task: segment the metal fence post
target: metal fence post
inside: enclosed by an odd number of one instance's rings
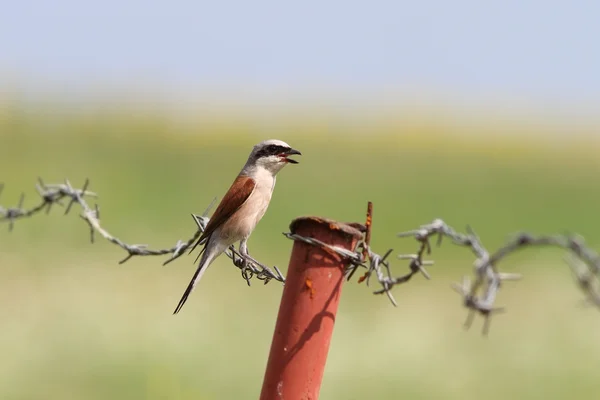
[[[265,400],[285,399],[298,400],[316,400],[318,397],[344,279],[345,262],[340,256],[317,247],[296,240],[293,246],[264,379],[260,399]],[[349,225],[324,218],[310,217],[301,217],[291,222],[290,231],[302,236],[315,238],[327,244],[341,247],[353,251],[362,235],[358,229]]]

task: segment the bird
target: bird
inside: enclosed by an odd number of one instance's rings
[[[204,245],[199,255],[200,259],[198,266],[182,297],[173,313],[177,314],[181,309],[211,263],[229,247],[239,241],[239,252],[246,261],[256,261],[249,255],[247,243],[251,234],[264,215],[270,202],[275,185],[277,174],[288,164],[299,164],[296,160],[289,158],[289,156],[303,154],[283,141],[275,139],[269,139],[254,145],[245,164],[220,202],[201,235],[191,249],[190,254],[199,245]]]

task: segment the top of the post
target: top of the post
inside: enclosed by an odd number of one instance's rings
[[[351,237],[358,239],[362,238],[362,234],[367,230],[364,225],[357,223],[343,223],[328,218],[312,216],[306,216],[302,217],[299,217],[293,220],[290,225],[290,230],[292,234],[297,233],[297,230],[301,227],[306,227],[312,225],[319,228],[326,229],[344,234]]]

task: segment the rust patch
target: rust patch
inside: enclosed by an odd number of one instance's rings
[[[363,246],[362,257],[363,261],[369,260],[369,253],[368,249],[370,245],[372,224],[373,218],[373,203],[369,200],[367,208],[366,222],[364,226],[361,226],[365,229],[360,231],[365,233],[364,243]],[[363,282],[368,276],[368,272],[358,279],[359,284]],[[358,268],[354,268],[348,276],[346,280],[350,280]]]
[[[309,293],[310,300],[314,298],[315,290],[313,286],[312,281],[310,278],[306,278],[305,283],[305,288]]]
[[[366,221],[366,227],[365,242],[366,246],[363,250],[363,259],[366,260],[369,258],[367,248],[370,244],[371,236],[372,220],[373,208],[373,204],[370,200],[368,203]],[[359,283],[361,282],[359,279]]]

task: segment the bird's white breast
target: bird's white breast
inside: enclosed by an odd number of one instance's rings
[[[263,169],[258,169],[253,172],[252,177],[255,181],[255,188],[246,201],[232,216],[229,221],[223,225],[220,233],[222,238],[226,238],[232,244],[239,240],[246,238],[250,235],[260,220],[264,215],[270,202],[276,179],[271,173]]]

